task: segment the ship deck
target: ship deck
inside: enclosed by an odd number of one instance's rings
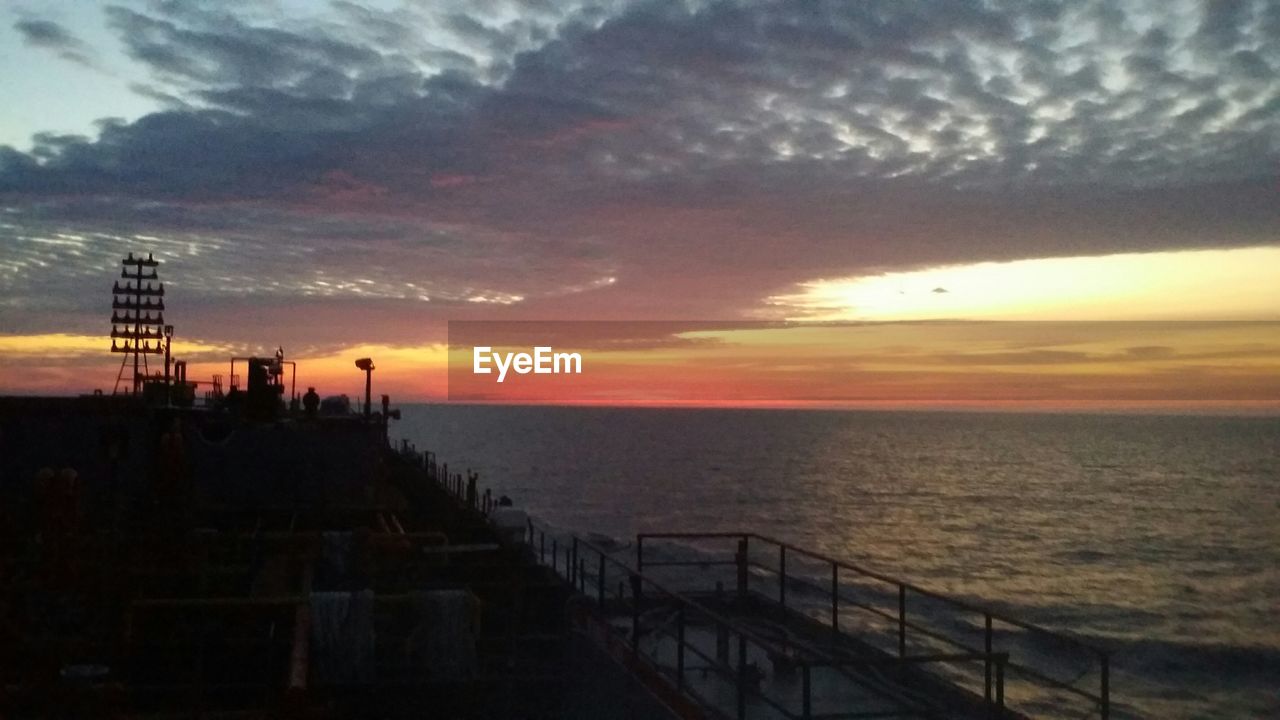
[[[386,448],[383,428],[351,417],[242,424],[212,412],[155,413],[137,404],[88,398],[40,403],[32,398],[0,403],[6,520],[0,558],[0,718],[345,717],[408,718],[431,713],[458,718],[647,718],[671,716],[669,709],[571,624],[572,589],[521,546],[502,541],[482,511],[445,489],[447,470]],[[182,434],[185,488],[166,484],[165,434],[178,425]],[[41,477],[40,467],[76,469],[78,479],[64,498],[60,475]],[[62,512],[71,496],[76,512]]]
[[[754,532],[645,533],[626,546],[609,546],[530,523],[522,535],[497,532],[492,495],[408,444],[391,451],[383,422],[351,416],[242,422],[221,412],[155,410],[110,398],[0,399],[0,463],[5,519],[0,556],[0,713],[4,717],[417,717],[426,708],[443,716],[470,718],[949,718],[1108,717],[1111,711],[1108,654],[1077,638]],[[42,468],[78,471],[71,513],[61,477]]]

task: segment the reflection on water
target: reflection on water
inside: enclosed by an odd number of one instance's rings
[[[985,598],[1033,621],[1103,639],[1117,648],[1115,694],[1142,713],[1165,718],[1280,715],[1280,610],[1280,420],[1260,418],[497,407],[409,406],[394,433],[435,451],[452,465],[480,470],[484,482],[551,523],[623,538],[645,530],[752,530],[781,537],[946,591]]]

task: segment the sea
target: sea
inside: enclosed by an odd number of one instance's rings
[[[757,531],[935,590],[989,605],[1013,616],[1099,644],[1111,651],[1113,717],[1188,718],[1280,718],[1280,418],[1227,416],[559,407],[528,406],[409,405],[390,434],[436,453],[453,471],[478,471],[481,486],[508,497],[542,523],[626,545],[641,531]]]

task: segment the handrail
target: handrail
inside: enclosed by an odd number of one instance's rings
[[[857,683],[911,714],[930,716],[935,713],[916,699],[893,693],[886,688],[866,685],[865,679],[851,674],[847,668],[862,666],[897,667],[930,663],[969,661],[987,662],[1000,669],[995,700],[996,707],[1003,707],[1003,669],[1008,661],[1008,653],[971,650],[963,654],[942,654],[877,658],[858,658],[840,657],[809,647],[781,643],[758,633],[642,573],[638,567],[633,567],[592,542],[567,533],[572,542],[560,547],[556,538],[552,538],[550,567],[558,573],[563,569],[568,582],[585,595],[585,561],[578,556],[578,549],[584,548],[596,554],[599,568],[614,567],[676,602],[682,625],[685,610],[693,610],[714,625],[720,625],[743,642],[748,641],[769,653],[784,655],[802,653],[804,657],[796,662],[807,676],[811,668],[828,668]],[[547,565],[546,528],[539,528],[539,542],[534,542],[535,523],[529,519],[527,539],[540,563]],[[803,713],[796,715],[770,698],[758,694],[759,699],[789,717],[811,717]],[[603,604],[605,590],[602,577],[597,574],[596,580],[599,602]],[[636,649],[638,610],[633,608],[633,650]],[[717,538],[741,538],[743,533],[716,533]],[[702,652],[690,644],[688,650],[711,662]],[[670,631],[655,627],[649,631],[670,636]],[[713,561],[691,563],[695,565],[724,565]],[[728,675],[733,675],[732,668],[718,668]],[[683,650],[687,645],[677,637],[677,645]],[[743,679],[735,680],[741,693]],[[658,537],[663,534],[644,534],[646,538]],[[566,557],[563,565],[558,561],[561,554]],[[650,563],[657,567],[665,563]]]
[[[753,537],[778,547],[785,547],[791,552],[795,552],[826,563],[830,563],[886,583],[901,586],[918,594],[936,599],[977,614],[989,615],[995,620],[1024,629],[1045,634],[1096,653],[1108,652],[1102,648],[1070,635],[1010,616],[987,606],[979,605],[936,591],[843,561],[758,533],[747,533],[747,537]]]
[[[874,606],[856,601],[843,594],[837,594],[840,601],[892,622],[900,622],[907,628],[919,634],[963,650],[975,653],[983,652],[974,647],[945,635],[934,629],[915,622],[903,619]],[[1026,665],[1011,660],[1006,663],[1006,667],[1016,670],[1027,676],[1049,685],[1087,699],[1100,701],[1100,697],[1073,685],[1045,675]],[[788,583],[798,584],[820,592],[828,590],[820,585],[805,578],[788,576]],[[760,563],[751,562],[749,566],[776,573],[774,569]],[[675,563],[660,562],[648,564],[652,566],[671,566]],[[722,564],[737,564],[729,561],[725,563],[710,563],[711,565]]]
[[[1011,665],[1008,654],[993,652],[989,642],[985,652],[959,645],[966,653],[907,656],[901,645],[898,657],[854,659],[834,656],[812,647],[783,645],[761,635],[643,574],[643,538],[741,538],[744,542],[751,537],[820,561],[832,562],[834,568],[841,567],[967,608],[967,604],[825,556],[755,533],[711,533],[650,533],[638,535],[637,567],[628,565],[597,545],[571,534],[572,546],[565,545],[564,579],[582,594],[586,592],[585,560],[579,557],[580,547],[598,554],[597,596],[603,608],[606,592],[604,573],[606,566],[622,569],[631,580],[633,592],[631,652],[639,652],[640,602],[645,584],[676,604],[679,626],[676,640],[679,658],[676,673],[677,690],[719,713],[716,708],[685,682],[684,654],[687,649],[711,662],[704,654],[684,639],[685,610],[690,610],[739,638],[738,669],[716,667],[730,677],[737,689],[739,718],[745,718],[747,689],[746,650],[748,641],[768,653],[795,656],[798,649],[803,657],[798,663],[803,675],[802,710],[798,715],[762,693],[756,692],[756,698],[790,718],[812,718],[810,672],[813,667],[826,667],[909,713],[933,717],[936,713],[919,699],[877,685],[849,672],[849,666],[900,666],[945,662],[983,661],[987,669],[987,690],[985,699],[989,707],[1004,709],[1004,669]],[[474,481],[478,478],[468,471],[465,485],[462,473],[453,473],[430,451],[418,453],[405,442],[401,452],[423,471],[426,480],[439,486],[470,510],[486,515],[498,505],[487,488],[480,495]],[[544,527],[535,555],[544,565],[546,552]],[[559,574],[559,552],[553,535],[551,569]],[[529,548],[534,548],[534,522],[528,521]],[[700,566],[734,564],[711,561],[688,564]],[[650,628],[651,634],[671,635],[665,628]],[[997,670],[993,687],[991,671]],[[659,672],[671,673],[658,665]],[[1030,628],[1053,634],[1036,626]],[[1106,687],[1104,655],[1104,696]],[[743,572],[748,561],[743,557]]]
[[[1028,630],[1045,634],[1095,653],[1106,653],[1105,649],[1075,637],[1009,616],[988,606],[979,605],[876,571],[786,542],[773,537],[754,532],[663,532],[659,533],[639,533],[637,539],[685,539],[756,538],[777,547],[784,547],[789,551],[875,579],[890,585],[901,586],[915,593],[948,603],[958,608],[979,614],[989,615],[995,620]],[[670,564],[662,562],[646,562],[647,566],[662,566]],[[717,562],[693,562],[689,565],[713,565]],[[766,566],[757,564],[762,569],[771,569]],[[731,561],[726,561],[722,564],[736,564]]]
[[[837,609],[842,601],[899,625],[899,656],[905,656],[906,631],[910,629],[920,634],[967,651],[981,652],[967,644],[906,619],[906,595],[907,591],[941,602],[954,609],[980,615],[985,619],[985,651],[991,656],[993,621],[1041,634],[1095,656],[1098,664],[1100,689],[1096,694],[1042,673],[1021,663],[1010,661],[1006,665],[1025,677],[1098,703],[1101,717],[1105,720],[1109,717],[1110,705],[1109,651],[1079,638],[1013,617],[1003,612],[936,591],[760,533],[719,531],[715,532],[675,532],[641,533],[637,535],[637,564],[642,567],[739,565],[741,573],[751,566],[776,575],[780,578],[780,597],[773,600],[786,608],[786,585],[798,583],[831,595],[832,628],[839,632]],[[646,561],[643,557],[645,539],[738,539],[742,556],[730,561]],[[880,608],[853,600],[840,592],[837,573],[841,569],[893,586],[898,590],[899,604],[897,616]],[[830,589],[810,579],[786,574],[786,557],[789,552],[830,566],[832,571]],[[779,549],[779,568],[752,561],[742,550],[752,537]],[[986,693],[989,698],[992,691],[992,667],[988,666],[986,673]],[[740,574],[739,583],[746,583],[746,578]]]

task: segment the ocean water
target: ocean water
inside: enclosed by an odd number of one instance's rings
[[[1114,651],[1112,690],[1118,716],[1165,718],[1280,718],[1280,419],[1230,417],[579,408],[408,405],[390,434],[435,452],[454,469],[479,471],[481,482],[549,524],[626,541],[638,532],[751,530],[809,547],[930,588],[984,601],[1029,621],[1098,642]]]

